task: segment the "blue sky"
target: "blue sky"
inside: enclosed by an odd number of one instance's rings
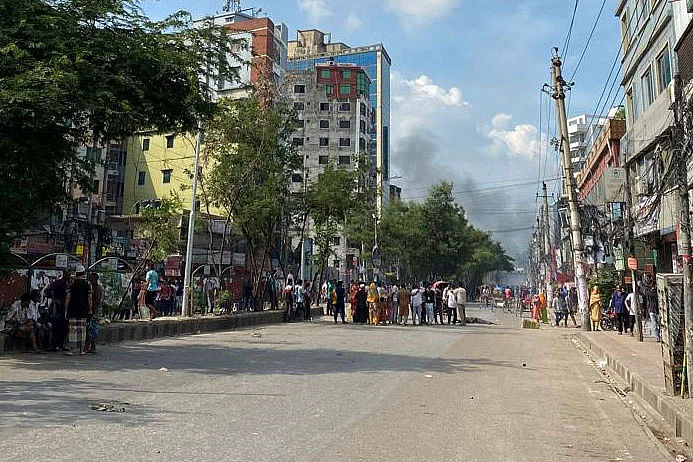
[[[332,33],[333,40],[356,46],[382,42],[392,58],[392,172],[404,178],[395,182],[403,187],[404,198],[416,199],[425,195],[427,187],[444,179],[454,182],[459,201],[465,206],[472,222],[487,230],[506,230],[531,226],[535,218],[537,184],[507,189],[484,189],[536,180],[539,174],[539,128],[539,89],[549,78],[551,46],[563,46],[574,6],[572,0],[246,0],[242,7],[259,7],[275,21],[289,25],[291,39],[297,29],[316,28]],[[614,13],[616,1],[608,0],[579,72],[570,102],[569,116],[594,111],[619,45],[619,25]],[[564,74],[571,76],[603,0],[580,0],[566,61]],[[159,18],[181,9],[188,11],[196,17],[221,11],[223,0],[146,0],[141,4],[150,16]],[[526,249],[529,231],[496,234],[513,255]],[[542,147],[542,176],[556,177],[557,154],[551,148],[547,160]]]

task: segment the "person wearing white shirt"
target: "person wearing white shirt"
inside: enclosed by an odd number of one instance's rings
[[[447,289],[446,297],[444,299],[446,303],[447,309],[447,321],[448,325],[451,324],[451,320],[454,316],[453,324],[456,324],[457,320],[457,301],[453,286],[451,284]]]
[[[464,326],[466,325],[466,313],[467,293],[465,288],[460,285],[455,291],[456,302],[457,306],[457,316],[461,325]]]
[[[390,294],[391,294],[390,299],[390,322],[392,325],[396,325],[398,320],[398,291],[399,289],[396,283],[391,287]]]
[[[625,302],[627,308],[629,313],[629,326],[626,326],[626,333],[630,326],[631,336],[634,336],[634,330],[636,315],[636,310],[634,293],[632,292],[627,295]]]

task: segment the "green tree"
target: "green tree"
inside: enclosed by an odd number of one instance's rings
[[[3,198],[0,208],[0,258],[6,253],[11,239],[67,201],[73,183],[88,191],[91,184],[91,162],[77,158],[76,147],[82,145],[93,146],[127,137],[142,129],[183,132],[191,130],[215,112],[215,104],[211,99],[206,80],[198,77],[211,70],[231,81],[236,75],[227,62],[230,38],[219,29],[212,27],[194,28],[189,14],[179,12],[161,21],[153,21],[143,15],[136,0],[0,0],[0,149],[3,167],[0,171],[0,192]]]
[[[219,112],[208,125],[205,152],[209,157],[212,168],[206,180],[207,194],[211,201],[226,212],[226,219],[243,238],[247,246],[250,273],[255,291],[276,246],[276,232],[283,218],[291,213],[288,208],[292,206],[290,188],[292,173],[301,167],[301,155],[291,143],[292,135],[296,127],[295,113],[291,107],[280,101],[271,102],[254,92],[250,97],[238,100],[226,100],[221,102]]]

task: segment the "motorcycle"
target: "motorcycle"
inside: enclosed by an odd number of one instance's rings
[[[608,330],[615,330],[617,315],[613,310],[602,310],[602,314],[600,324],[600,328],[605,331]]]

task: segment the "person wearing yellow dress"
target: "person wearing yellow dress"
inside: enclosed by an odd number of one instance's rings
[[[378,325],[378,310],[379,296],[376,284],[372,282],[369,287],[368,293],[367,300],[369,311],[369,319],[371,325]]]
[[[601,299],[599,291],[597,286],[594,286],[590,298],[589,306],[590,312],[590,317],[592,325],[592,331],[598,331],[599,329],[601,318]]]
[[[548,318],[547,299],[545,292],[542,290],[539,295],[541,306],[540,312],[541,316],[541,322],[546,323],[548,322]]]

